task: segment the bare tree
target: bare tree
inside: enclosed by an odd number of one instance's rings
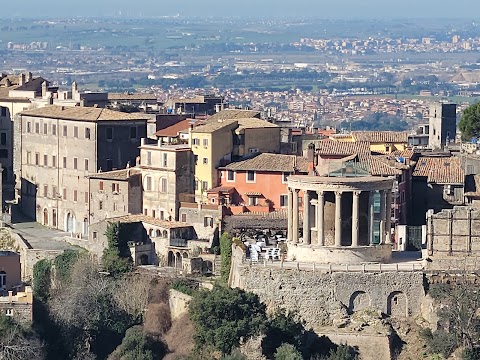
[[[141,274],[128,274],[119,281],[118,280],[113,291],[113,298],[119,308],[132,316],[136,319],[142,319],[148,305],[149,299],[149,293],[151,286],[151,277]]]
[[[43,353],[43,347],[39,339],[33,336],[26,336],[24,331],[16,322],[12,327],[3,331],[0,338],[0,360],[23,360],[27,359],[32,360],[41,360],[44,358]]]

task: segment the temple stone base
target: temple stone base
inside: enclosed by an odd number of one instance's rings
[[[297,244],[288,243],[287,260],[292,261],[314,263],[350,264],[373,263],[371,262],[382,263],[387,263],[391,260],[392,254],[392,246],[388,244],[354,247],[333,247],[310,245],[306,245],[301,243]]]

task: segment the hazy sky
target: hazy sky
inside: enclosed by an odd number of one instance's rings
[[[325,18],[373,18],[386,17],[390,18],[405,17],[464,17],[468,18],[479,17],[480,0],[457,0],[453,1],[441,0],[294,0],[197,0],[54,0],[47,1],[29,0],[1,0],[0,13],[0,18],[10,17],[81,16],[109,16],[121,14],[129,17],[174,15],[178,13],[185,16],[246,16],[250,15],[263,17],[310,16]]]

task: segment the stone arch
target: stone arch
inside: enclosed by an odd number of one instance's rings
[[[188,253],[187,252],[183,252],[182,255],[182,257],[186,259],[187,257],[188,259]]]
[[[151,227],[148,232],[150,238],[154,237],[154,231]]]
[[[147,254],[142,254],[139,259],[140,263],[140,265],[148,265],[149,263],[149,258]]]
[[[168,236],[167,230],[163,230],[162,236],[165,238],[169,237]]]
[[[391,316],[404,317],[408,316],[408,301],[406,296],[403,292],[399,291],[394,291],[388,295],[387,302],[387,315]]]
[[[68,212],[65,219],[65,228],[67,232],[75,233],[75,216],[72,212]]]
[[[175,264],[177,268],[182,268],[182,256],[180,252],[177,252],[175,257],[176,261]]]
[[[356,311],[360,311],[370,307],[371,305],[371,300],[369,295],[364,291],[355,291],[350,297],[349,302],[348,311],[350,314],[356,312]]]
[[[161,230],[157,229],[155,233],[156,237],[161,237]]]
[[[171,251],[168,252],[167,266],[171,267],[175,267],[175,254]]]
[[[49,217],[48,210],[49,209],[45,208],[43,210],[43,224],[44,226],[48,226],[49,224]]]

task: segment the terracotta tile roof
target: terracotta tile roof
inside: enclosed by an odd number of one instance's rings
[[[88,107],[74,107],[51,106],[22,111],[20,114],[26,116],[51,118],[58,119],[82,121],[119,121],[126,120],[124,121],[146,120],[150,117],[143,114],[138,113],[125,113],[102,108]]]
[[[356,141],[365,141],[373,143],[408,143],[408,132],[383,131],[353,131],[352,134]]]
[[[186,119],[160,130],[154,134],[158,137],[174,137],[178,136],[180,132],[183,132],[189,129],[191,123],[191,119]]]
[[[414,177],[426,177],[428,183],[445,184],[464,184],[465,176],[460,159],[456,157],[429,157],[423,156],[418,159],[413,174]]]
[[[400,158],[402,157],[406,159],[411,159],[415,156],[416,152],[410,149],[407,149],[403,151],[395,151],[390,154],[398,158]]]
[[[467,175],[465,178],[465,191],[464,196],[469,197],[480,197],[480,175]]]
[[[108,93],[108,100],[157,100],[157,96],[155,94],[143,93]]]
[[[140,222],[149,224],[157,226],[168,229],[181,228],[187,228],[192,226],[185,223],[174,221],[170,221],[162,220],[155,218],[143,215],[144,214],[128,214],[130,215],[118,216],[120,217],[108,218],[104,221],[110,222],[133,223]]]
[[[131,168],[129,169],[124,169],[105,172],[97,173],[89,176],[89,178],[94,179],[100,179],[125,181],[127,180],[132,176],[140,174],[141,172],[139,169],[135,168]]]
[[[361,155],[359,157],[360,162],[365,164],[368,172],[373,176],[389,176],[400,175],[402,174],[402,170],[398,168],[395,164],[390,162],[383,156]]]
[[[255,171],[278,172],[286,172],[291,173],[295,171],[295,170],[306,173],[308,170],[308,162],[302,160],[298,160],[298,157],[294,155],[288,155],[268,153],[262,153],[252,158],[231,163],[223,168],[228,170],[239,171]],[[301,168],[297,168],[297,161]]]
[[[268,121],[256,118],[239,118],[235,120],[237,120],[239,125],[239,129],[243,129],[262,128],[279,128],[279,126]]]
[[[212,133],[216,131],[225,127],[234,125],[236,128],[238,124],[239,123],[235,120],[226,120],[222,121],[207,121],[209,122],[199,124],[192,129],[192,133]]]
[[[207,190],[207,193],[228,193],[233,192],[233,191],[235,188],[236,187],[228,186],[221,186],[217,187]]]
[[[251,118],[260,118],[260,113],[261,112],[252,110],[230,109],[224,109],[208,118],[209,122],[211,120],[226,120],[230,119]]]
[[[325,139],[327,140],[316,142],[316,153],[319,155],[345,156],[356,154],[370,154],[370,146],[368,142],[348,142],[336,141]]]

